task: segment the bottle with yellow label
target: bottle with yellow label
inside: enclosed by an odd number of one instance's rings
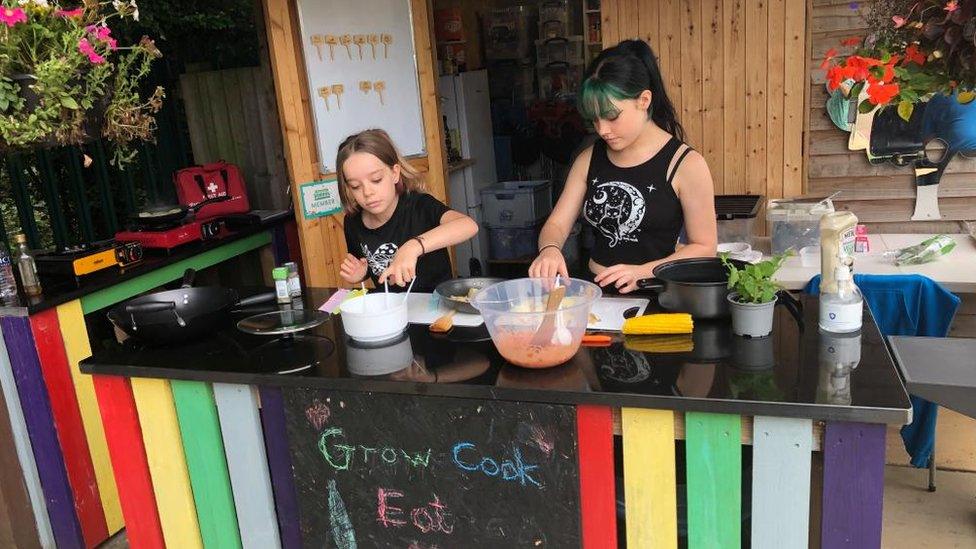
[[[821,292],[836,293],[836,282],[835,273],[838,265],[852,265],[854,256],[856,236],[857,217],[849,211],[838,211],[825,214],[820,218],[821,268]]]

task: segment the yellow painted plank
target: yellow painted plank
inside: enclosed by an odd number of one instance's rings
[[[105,434],[93,386],[92,377],[81,373],[79,367],[80,361],[92,355],[80,300],[75,300],[57,307],[57,314],[72,379],[79,405],[83,426],[88,444],[105,519],[109,534],[113,534],[125,527],[117,489],[106,441]]]
[[[622,421],[624,476],[627,524],[627,547],[637,549],[652,549],[677,548],[677,516],[674,435],[674,412],[667,410],[625,408],[621,409]]]
[[[202,548],[202,541],[186,463],[178,421],[169,381],[158,379],[132,378],[131,385],[138,412],[164,539],[167,547],[186,549]]]

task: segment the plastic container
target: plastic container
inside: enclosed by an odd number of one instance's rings
[[[543,40],[546,39],[560,37],[566,37],[573,33],[571,31],[571,20],[568,0],[548,0],[539,5],[539,38]]]
[[[509,228],[534,226],[547,217],[552,210],[551,183],[547,180],[538,180],[534,181],[514,181],[499,183],[481,191],[482,207],[482,219],[485,226],[489,228]]]
[[[272,277],[274,281],[277,301],[280,304],[290,304],[291,299],[288,282],[288,269],[285,267],[278,267],[273,269],[272,273]]]
[[[584,44],[582,36],[571,36],[567,37],[558,37],[535,41],[537,65],[540,67],[547,67],[553,63],[566,63],[576,65],[583,64],[583,52]]]
[[[535,279],[523,278],[498,283],[484,289],[475,296],[472,303],[481,313],[493,342],[501,355],[512,364],[528,368],[546,368],[561,364],[572,358],[579,348],[588,323],[590,311],[594,302],[601,297],[602,292],[596,284],[576,279],[561,280],[566,289],[565,296],[558,310],[550,313],[545,312],[548,293],[555,281],[551,279]],[[563,341],[554,333],[552,339],[538,346],[534,346],[534,338],[545,318],[555,315],[554,331],[568,332],[568,336]]]
[[[363,342],[378,342],[390,340],[402,334],[408,325],[408,309],[406,296],[402,294],[389,294],[385,292],[371,293],[346,300],[339,306],[344,332],[352,339]]]
[[[773,255],[782,253],[789,249],[798,250],[806,246],[814,246],[819,245],[820,235],[819,223],[822,215],[835,211],[831,199],[813,198],[811,199],[775,199],[769,201],[766,216],[770,225],[771,241],[771,251]]]
[[[561,94],[575,94],[582,79],[583,64],[568,64],[560,62],[556,62],[543,67],[539,67],[537,71],[539,97],[546,99],[552,99]]]
[[[537,254],[538,238],[543,223],[539,223],[535,226],[522,228],[489,228],[489,255],[491,259],[502,260],[519,259],[529,257],[533,257]]]
[[[537,29],[535,28],[537,17],[533,8],[529,6],[513,6],[515,7],[491,9],[485,18],[485,52],[487,60],[514,59],[523,59],[531,57],[531,50]]]
[[[753,245],[755,236],[754,230],[755,220],[758,214],[763,197],[762,195],[719,195],[714,197],[717,220],[718,243],[744,242]]]

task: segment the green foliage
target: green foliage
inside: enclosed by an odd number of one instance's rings
[[[152,140],[155,127],[154,116],[162,105],[163,91],[159,87],[143,100],[138,87],[148,74],[150,63],[161,54],[152,41],[145,37],[134,46],[120,47],[109,26],[117,20],[136,17],[136,2],[85,2],[81,8],[67,10],[54,0],[3,0],[3,5],[16,11],[21,19],[11,24],[0,24],[0,150],[25,150],[40,146],[75,145],[105,136],[113,146],[113,164],[121,166],[132,159],[131,146],[135,140]]]
[[[783,261],[793,253],[787,252],[755,264],[749,264],[741,269],[728,260],[728,253],[720,254],[721,263],[727,268],[729,273],[728,288],[738,294],[739,302],[756,304],[767,303],[773,301],[778,291],[783,288],[771,278],[780,267]]]

